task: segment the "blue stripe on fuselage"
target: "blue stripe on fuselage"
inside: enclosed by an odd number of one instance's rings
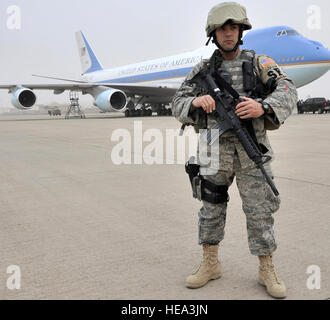
[[[131,76],[113,79],[109,80],[105,80],[97,82],[98,83],[126,83],[143,82],[161,80],[165,79],[174,78],[185,77],[193,68],[194,67],[190,67],[186,68],[183,68],[177,69],[158,72]]]
[[[182,68],[164,71],[139,75],[135,75],[131,76],[112,79],[99,81],[94,83],[115,83],[119,84],[124,83],[133,83],[153,81],[169,79],[174,78],[186,77],[193,68],[192,66],[187,68]],[[279,64],[282,68],[287,67],[291,65],[300,66],[308,64],[312,62],[318,62],[316,61],[304,61],[304,63],[293,61],[285,64]],[[323,61],[318,61],[321,63]]]

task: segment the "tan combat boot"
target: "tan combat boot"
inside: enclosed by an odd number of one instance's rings
[[[218,251],[219,245],[211,245],[203,244],[203,259],[198,269],[195,273],[188,277],[186,281],[186,285],[188,288],[195,289],[202,287],[207,284],[210,280],[214,280],[220,278],[222,274],[222,270],[220,262],[218,260]]]
[[[260,265],[259,270],[259,283],[264,286],[266,286],[267,291],[272,297],[280,299],[281,298],[285,298],[286,296],[286,288],[284,282],[279,278],[277,274],[274,266],[272,262],[272,255],[267,255],[269,256],[259,256]]]

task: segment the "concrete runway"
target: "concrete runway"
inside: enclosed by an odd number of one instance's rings
[[[192,198],[190,186],[183,165],[113,165],[110,154],[117,142],[110,141],[113,130],[126,127],[132,132],[134,122],[141,118],[107,117],[94,115],[85,120],[51,119],[47,116],[0,116],[0,299],[207,299],[211,300],[244,299],[271,299],[257,282],[257,258],[249,255],[245,219],[235,183],[230,190],[231,201],[229,205],[225,239],[220,248],[220,256],[223,266],[223,277],[198,290],[185,289],[185,278],[199,266],[201,250],[197,243],[197,214],[201,204]],[[276,231],[279,247],[274,260],[280,275],[287,284],[288,299],[328,299],[330,294],[330,115],[305,114],[292,116],[280,130],[269,134],[276,157],[273,167],[282,201],[282,208],[276,215]],[[154,128],[163,130],[179,128],[179,123],[172,117],[142,118],[144,130]],[[7,268],[12,265],[19,266],[21,273],[20,290],[10,290],[7,286]],[[321,272],[320,289],[311,290],[307,285],[315,284],[307,271],[310,266],[318,266]]]

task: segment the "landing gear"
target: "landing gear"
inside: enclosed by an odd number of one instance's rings
[[[76,91],[70,91],[69,95],[70,99],[70,105],[65,116],[65,119],[73,118],[77,118],[86,119],[86,117],[79,104],[79,93]]]
[[[166,105],[164,104],[158,104],[157,107],[157,115],[160,116],[172,116],[172,110],[170,108],[166,108]]]
[[[125,116],[128,117],[147,117],[152,116],[152,109],[150,105],[144,103],[140,104],[139,103],[135,104],[134,105],[133,101],[130,101],[127,106],[127,110],[125,112]]]
[[[125,117],[148,117],[152,116],[153,112],[156,112],[158,116],[172,116],[172,111],[170,107],[168,105],[164,104],[152,104],[144,103],[143,98],[134,103],[132,98],[128,103],[127,108],[125,112]]]
[[[152,116],[152,109],[150,109],[144,106],[143,105],[140,109],[130,110],[130,116],[133,117],[147,117]]]

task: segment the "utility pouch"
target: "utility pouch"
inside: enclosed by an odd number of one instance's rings
[[[244,61],[243,64],[242,68],[243,70],[243,81],[244,91],[249,92],[253,91],[255,87],[256,83],[253,70],[254,66],[252,61]]]

